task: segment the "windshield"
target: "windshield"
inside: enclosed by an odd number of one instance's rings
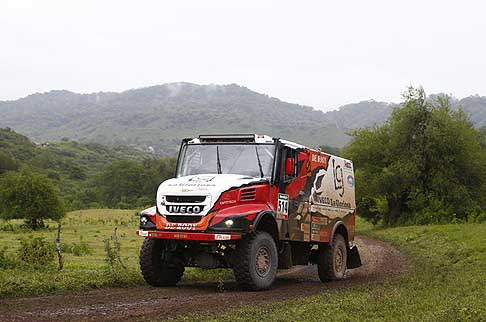
[[[201,174],[214,174],[218,173],[227,174],[238,174],[256,177],[266,177],[268,178],[272,176],[274,153],[275,145],[259,144],[192,144],[190,145],[184,145],[180,158],[177,174],[178,177],[183,176]]]

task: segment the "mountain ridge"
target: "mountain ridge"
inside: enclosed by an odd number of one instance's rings
[[[349,131],[356,128],[383,124],[398,104],[370,100],[344,105],[337,110],[326,112],[308,106],[291,103],[260,93],[236,84],[220,85],[201,85],[185,82],[178,82],[126,90],[121,92],[101,92],[81,94],[66,90],[55,90],[43,93],[35,93],[20,99],[11,101],[0,101],[0,127],[9,127],[37,141],[58,141],[65,138],[83,142],[94,142],[111,145],[126,145],[144,149],[155,149],[158,153],[174,155],[182,137],[191,137],[202,133],[245,132],[266,134],[291,140],[310,146],[324,145],[342,147],[350,141]],[[464,110],[471,115],[471,120],[478,126],[486,126],[486,97],[476,95],[457,100],[452,100],[454,106],[464,105]]]

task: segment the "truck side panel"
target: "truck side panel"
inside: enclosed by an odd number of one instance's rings
[[[289,233],[287,239],[298,241],[330,242],[333,229],[337,222],[343,222],[348,230],[348,237],[351,242],[354,238],[355,216],[355,194],[353,165],[351,161],[317,151],[307,149],[299,153],[298,164],[298,174],[296,179],[286,187],[286,193],[289,197],[288,220]]]

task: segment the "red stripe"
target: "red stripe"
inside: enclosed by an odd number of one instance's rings
[[[243,238],[238,234],[218,234],[200,233],[178,232],[173,232],[151,231],[147,231],[148,235],[143,237],[151,238],[166,239],[189,240],[214,241],[234,240]],[[140,232],[138,229],[136,234],[140,236]]]

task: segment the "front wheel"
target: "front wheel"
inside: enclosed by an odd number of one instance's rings
[[[265,232],[255,232],[257,233],[245,236],[237,245],[233,259],[233,269],[236,281],[243,289],[256,291],[270,288],[276,276],[278,264],[278,255],[275,243],[271,235]]]
[[[143,277],[147,283],[153,286],[172,286],[177,284],[180,280],[184,271],[184,265],[180,257],[173,252],[167,251],[165,240],[153,239],[146,238],[143,243],[140,254],[140,266]]]
[[[323,244],[319,245],[318,264],[318,272],[320,280],[323,282],[335,280],[339,280],[344,278],[347,265],[347,248],[346,243],[344,237],[340,234],[336,234],[333,239],[331,244]]]

